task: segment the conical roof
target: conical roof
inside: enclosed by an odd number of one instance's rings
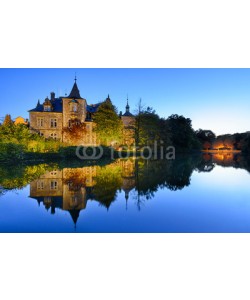
[[[80,211],[81,210],[77,210],[75,209],[73,210],[69,210],[69,212],[71,216],[74,223],[75,224],[76,224],[79,217]]]
[[[80,95],[80,92],[76,83],[77,82],[75,82],[71,91],[68,97],[69,98],[82,99]]]

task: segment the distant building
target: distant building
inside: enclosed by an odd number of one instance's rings
[[[23,117],[20,116],[16,118],[14,122],[15,125],[21,124],[28,125],[28,120],[23,118]]]

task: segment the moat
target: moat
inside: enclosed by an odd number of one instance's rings
[[[9,166],[0,165],[0,232],[250,232],[250,159],[234,153],[211,154],[207,153],[202,155],[177,155],[175,160],[144,160],[140,159],[116,160],[108,163],[83,165],[71,162],[63,163],[46,163],[35,165]]]

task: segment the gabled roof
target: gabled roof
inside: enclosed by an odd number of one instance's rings
[[[69,98],[82,99],[80,95],[80,92],[76,83],[77,82],[75,82],[71,91],[68,97],[66,98]]]

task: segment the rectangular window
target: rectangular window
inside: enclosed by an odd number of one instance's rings
[[[51,128],[56,128],[57,126],[57,119],[52,119],[50,120]]]
[[[73,112],[77,112],[77,106],[76,103],[73,107]]]
[[[43,127],[44,125],[44,118],[39,117],[38,119],[37,117],[37,126],[39,127]]]
[[[57,190],[58,185],[57,182],[58,181],[51,181],[50,188],[52,190]]]
[[[37,189],[39,190],[43,190],[44,188],[44,182],[40,180],[37,182]]]

